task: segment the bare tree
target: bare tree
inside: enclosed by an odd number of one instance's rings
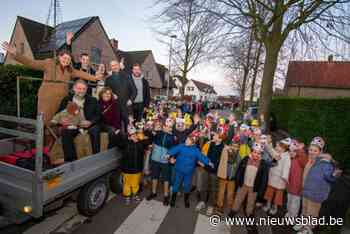
[[[204,10],[213,14],[232,27],[247,29],[251,29],[254,33],[255,39],[263,44],[265,48],[265,58],[260,101],[259,106],[260,113],[264,114],[265,120],[269,119],[269,114],[271,99],[273,92],[273,84],[278,63],[278,57],[281,49],[291,33],[297,32],[304,41],[309,40],[305,38],[312,35],[313,41],[317,40],[322,46],[328,46],[325,42],[325,37],[332,37],[341,40],[349,41],[349,36],[341,30],[344,26],[350,24],[349,12],[346,7],[349,4],[350,0],[202,0],[201,5]]]
[[[186,81],[189,73],[191,71],[198,65],[203,62],[215,57],[214,54],[219,45],[218,41],[219,35],[219,19],[211,14],[207,12],[202,11],[198,0],[157,0],[156,5],[162,10],[154,18],[158,27],[156,31],[164,38],[160,40],[168,45],[168,36],[174,34],[178,37],[174,42],[172,62],[174,66],[173,70],[181,75],[182,81]],[[185,90],[181,90],[182,94]]]

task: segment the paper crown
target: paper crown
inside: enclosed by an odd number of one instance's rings
[[[243,124],[240,126],[240,130],[249,130],[249,126],[245,124]]]
[[[279,142],[288,146],[290,146],[292,142],[292,139],[290,138],[286,138],[282,140]]]
[[[324,142],[323,138],[319,137],[314,137],[311,142],[310,145],[314,145],[318,146],[322,151],[325,145],[325,140]]]
[[[298,145],[299,145],[298,141],[293,139],[289,147],[290,150],[292,151],[296,151],[298,149]]]
[[[261,152],[265,149],[264,148],[261,144],[255,143],[254,142],[252,149],[253,147],[253,150],[260,152]]]
[[[128,129],[128,135],[131,135],[136,134],[137,131],[135,127],[133,126],[129,126]]]

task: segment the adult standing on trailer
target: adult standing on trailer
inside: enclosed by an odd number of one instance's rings
[[[7,42],[2,43],[2,48],[17,61],[35,70],[40,70],[44,72],[43,82],[40,87],[38,93],[37,111],[43,113],[44,126],[46,126],[58,110],[60,104],[64,97],[68,95],[69,89],[68,82],[75,77],[79,77],[84,80],[95,81],[100,80],[100,77],[96,77],[82,71],[74,69],[71,62],[72,58],[69,52],[63,50],[59,52],[57,58],[50,58],[42,60],[34,60],[18,53],[15,46],[11,45]],[[49,146],[53,143],[53,139],[47,130],[45,131],[45,145]]]
[[[121,70],[120,62],[116,60],[112,60],[110,63],[112,74],[106,78],[105,82],[105,86],[111,88],[113,92],[117,97],[117,102],[119,106],[121,113],[122,128],[125,134],[127,133],[127,129],[129,122],[129,118],[128,120],[129,115],[132,115],[132,105],[136,97],[137,93],[137,89],[135,85],[127,73]]]

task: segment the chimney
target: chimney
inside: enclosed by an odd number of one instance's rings
[[[119,41],[114,38],[110,40],[111,44],[113,48],[113,49],[117,51],[119,48],[119,44],[118,46],[119,42]]]
[[[334,60],[334,56],[332,54],[328,56],[328,62],[330,63],[334,61],[333,58]]]

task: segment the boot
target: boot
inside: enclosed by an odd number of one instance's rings
[[[169,196],[164,196],[163,204],[164,206],[168,206],[169,204]]]
[[[190,204],[189,199],[190,193],[185,193],[184,195],[184,199],[185,207],[188,208],[190,207]]]
[[[146,197],[147,202],[148,201],[152,200],[157,197],[157,194],[155,193],[150,192],[152,193]]]
[[[171,197],[170,205],[171,207],[175,207],[176,200],[177,194],[178,193],[173,193]]]

